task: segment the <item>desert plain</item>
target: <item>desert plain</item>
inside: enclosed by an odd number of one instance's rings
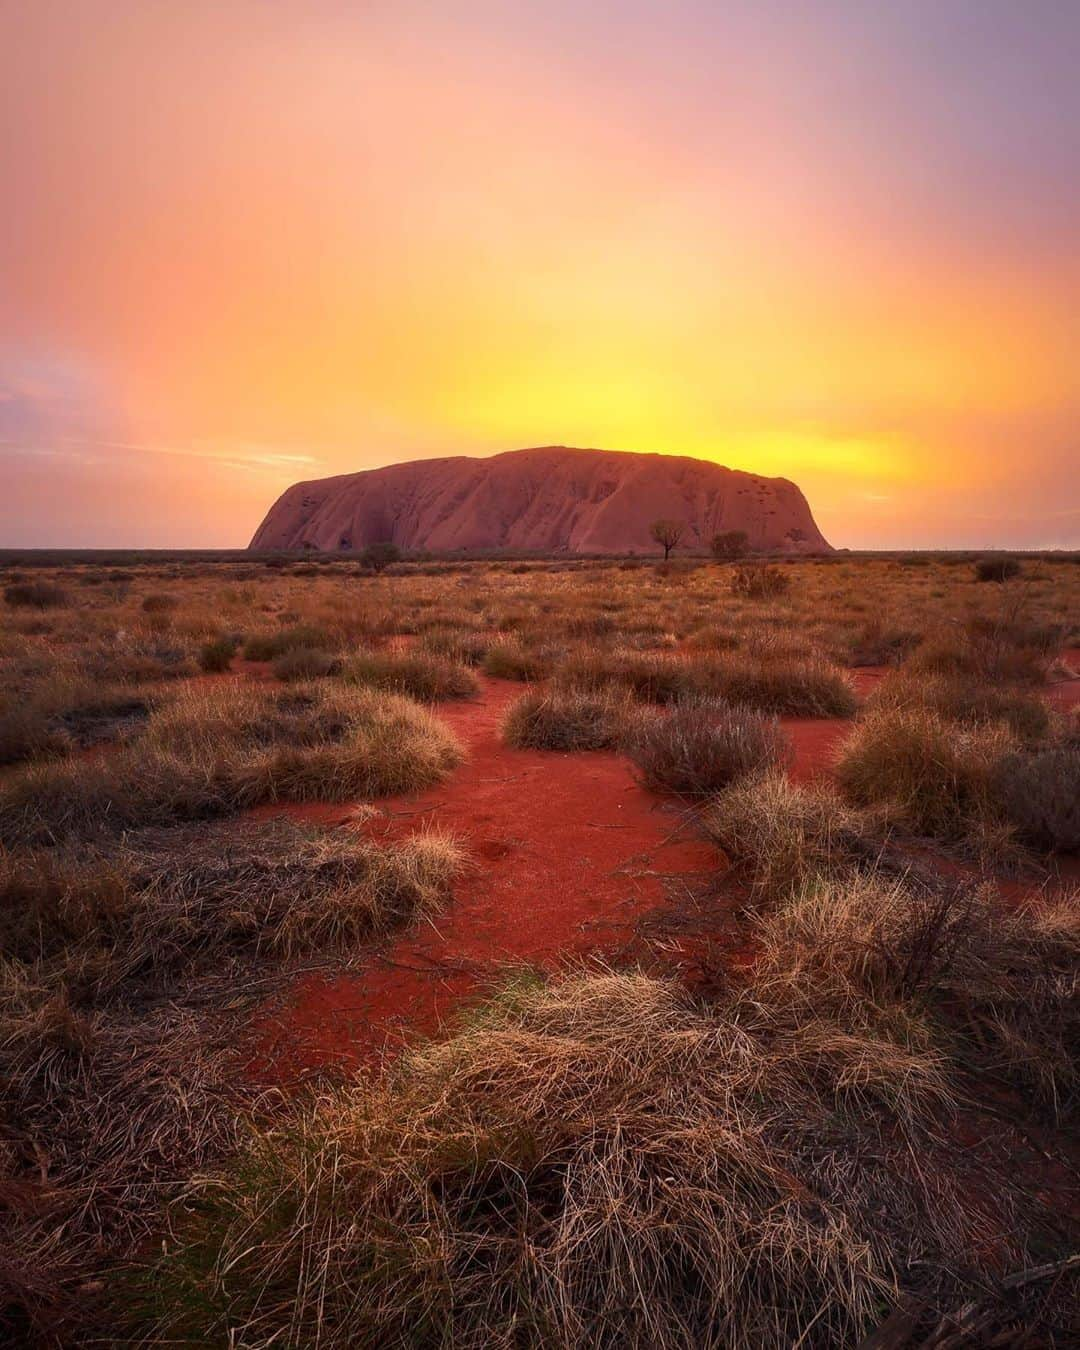
[[[405,558],[258,554],[4,557],[0,672],[0,1075],[0,1326],[14,1344],[947,1346],[1074,1344],[1080,1189],[1077,958],[1080,947],[1080,568],[1074,555],[893,554],[773,558]]]

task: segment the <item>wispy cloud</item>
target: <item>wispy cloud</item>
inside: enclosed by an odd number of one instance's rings
[[[151,442],[83,440],[65,437],[65,444],[79,448],[88,458],[98,451],[181,457],[211,462],[216,465],[240,469],[288,469],[303,466],[316,466],[324,462],[319,456],[245,442],[212,444],[197,443],[189,446],[156,444]]]

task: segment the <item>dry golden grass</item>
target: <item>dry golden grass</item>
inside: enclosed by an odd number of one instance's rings
[[[144,1284],[155,1335],[167,1340],[320,1343],[328,1347],[380,1342],[474,1347],[623,1345],[762,1349],[856,1345],[905,1290],[938,1310],[992,1290],[993,1263],[1022,1267],[1054,1224],[1006,1173],[986,1172],[941,1130],[962,1091],[948,1047],[958,1020],[939,1026],[902,979],[883,989],[867,952],[867,892],[810,915],[798,900],[762,931],[766,950],[761,983],[700,1008],[674,983],[627,972],[592,974],[543,987],[519,981],[450,1040],[414,1051],[386,1078],[325,1095],[314,1107],[257,1134],[237,1167],[196,1187],[179,1217],[180,1230]],[[987,969],[1001,970],[992,947],[969,941],[959,986],[977,1017],[993,1011],[976,992]],[[1069,1288],[1060,1287],[1044,1318],[1076,1330]],[[1026,945],[1016,989],[1036,977],[1040,936]],[[900,906],[887,914],[889,950],[904,951]],[[812,986],[816,973],[827,979],[820,1004]]]
[[[916,833],[954,842],[969,840],[999,815],[995,782],[1000,763],[1016,746],[1009,732],[996,724],[962,726],[921,708],[897,708],[873,712],[857,725],[845,742],[836,767],[837,780],[845,797],[854,805],[889,808],[899,823]]]
[[[159,698],[149,689],[120,685],[108,686],[63,668],[37,672],[0,694],[0,766],[36,759],[60,757],[88,746],[127,738],[135,732]]]
[[[706,834],[739,869],[741,876],[749,883],[751,896],[758,907],[779,903],[812,878],[841,879],[856,870],[882,867],[886,857],[886,836],[883,823],[848,806],[829,785],[795,786],[783,772],[771,772],[734,783],[709,801],[700,821]]]
[[[463,699],[475,696],[479,690],[479,682],[472,670],[463,664],[422,653],[364,653],[350,657],[344,666],[343,677],[346,682],[400,694],[426,702]]]
[[[165,563],[35,569],[32,581],[64,591],[63,605],[6,604],[0,640],[0,743],[37,762],[0,778],[0,901],[0,1067],[7,1086],[0,1132],[0,1338],[77,1335],[208,1344],[747,1347],[855,1345],[906,1292],[937,1314],[975,1301],[994,1335],[1014,1323],[1041,1345],[1080,1341],[1068,1279],[1050,1285],[1042,1311],[995,1302],[992,1277],[1072,1251],[1004,1153],[953,1145],[953,1123],[981,1082],[1067,1128],[1077,1113],[1076,897],[1007,912],[987,892],[945,888],[908,866],[897,829],[918,830],[982,849],[1073,847],[1075,750],[1045,712],[1036,686],[1080,631],[1080,567],[1032,559],[1005,585],[979,585],[969,560],[836,558],[773,565],[779,583],[732,588],[729,567],[590,561],[396,564],[375,577],[344,561]],[[201,822],[259,800],[357,799],[438,782],[461,750],[430,712],[382,691],[389,685],[425,699],[467,695],[476,665],[499,678],[542,680],[508,715],[507,737],[566,749],[611,742],[619,722],[653,714],[668,787],[708,793],[702,819],[747,882],[750,973],[727,973],[708,1004],[671,981],[612,972],[511,988],[449,1040],[418,1049],[387,1075],[267,1113],[236,1072],[237,1027],[292,961],[346,955],[442,902],[460,859],[441,839],[391,851],[275,825],[230,848],[227,826]],[[844,797],[758,770],[775,762],[698,725],[681,733],[685,700],[713,694],[787,716],[848,716],[855,706],[844,665],[897,664],[840,764]],[[280,687],[227,679],[188,689],[186,676],[227,667],[235,653],[323,679]],[[170,1199],[177,1230],[137,1302],[116,1275],[117,1254],[159,1248]],[[125,699],[144,703],[115,752],[55,764],[47,757],[116,733]],[[334,673],[339,663],[379,689],[355,688]],[[386,649],[391,636],[416,635],[408,657]]]
[[[507,744],[516,748],[561,751],[582,751],[610,749],[620,744],[634,719],[634,709],[629,700],[605,692],[593,693],[577,689],[554,689],[527,693],[510,705],[503,718],[502,737]]]
[[[1050,712],[1045,700],[1029,688],[989,683],[974,676],[920,674],[912,669],[903,667],[892,673],[876,687],[867,703],[871,709],[928,709],[943,718],[971,725],[993,722],[1002,723],[1025,743],[1035,745],[1047,737],[1051,728]]]
[[[449,729],[430,712],[401,697],[322,683],[277,689],[226,684],[185,691],[152,715],[139,739],[123,750],[93,762],[29,767],[0,784],[0,843],[8,846],[51,843],[128,829],[209,818],[267,801],[348,800],[393,794],[430,785],[443,779],[461,759],[461,748]]]
[[[0,1071],[6,1088],[0,1108],[0,1292],[0,1330],[21,1344],[55,1335],[65,1345],[86,1324],[114,1332],[116,1311],[102,1313],[90,1291],[116,1287],[117,1266],[160,1228],[162,1206],[178,1193],[190,1173],[240,1147],[259,1097],[240,1069],[236,1049],[253,1005],[281,980],[290,957],[308,953],[354,955],[372,938],[440,909],[463,863],[462,851],[450,837],[432,832],[379,848],[344,830],[325,835],[279,820],[239,831],[223,826],[137,833],[110,848],[4,857],[0,866]],[[108,1286],[93,1278],[104,1264]]]
[[[937,1047],[985,1080],[995,1078],[1039,1101],[1054,1117],[1074,1118],[1080,1103],[1080,1001],[1077,997],[1077,974],[1080,969],[1080,890],[1015,908],[1001,902],[992,886],[942,885],[927,889],[912,886],[902,878],[870,873],[823,881],[812,876],[759,921],[760,952],[754,971],[755,996],[773,1004],[794,1005],[798,1016],[827,1016],[849,1029],[884,1018],[893,1036],[906,1039],[917,1049],[930,1043],[922,1015],[931,1013]]]

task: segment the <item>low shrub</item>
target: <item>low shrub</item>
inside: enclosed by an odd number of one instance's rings
[[[733,594],[748,599],[766,599],[778,597],[790,589],[790,577],[775,566],[763,563],[739,563],[730,569],[730,584]]]
[[[747,709],[731,707],[719,701],[699,701],[643,718],[627,739],[626,752],[637,767],[644,785],[654,791],[701,797],[721,790],[731,783],[750,774],[758,774],[783,762],[787,752],[787,742],[777,724]]]
[[[165,614],[174,611],[179,605],[179,600],[175,596],[164,593],[151,593],[144,597],[141,608],[148,614],[152,615]]]
[[[1075,852],[1080,849],[1080,745],[1064,745],[1006,756],[997,767],[995,788],[1004,814],[1025,842],[1037,849],[1048,852]]]
[[[401,552],[397,545],[389,541],[379,541],[368,544],[360,553],[360,565],[367,570],[380,573],[392,564],[398,562],[401,558]]]
[[[908,628],[891,625],[880,619],[871,619],[847,635],[847,664],[852,668],[899,664],[918,644],[922,636]]]
[[[233,659],[236,653],[236,643],[231,639],[224,636],[210,639],[201,645],[198,656],[199,667],[206,673],[221,673],[230,670]]]
[[[744,557],[749,551],[749,541],[747,533],[741,530],[730,530],[715,534],[710,541],[710,550],[714,558],[720,561],[735,561]]]
[[[301,646],[284,651],[272,661],[271,666],[274,677],[284,682],[304,681],[339,674],[343,667],[341,658],[317,647]]]
[[[43,581],[28,581],[9,585],[4,590],[5,601],[9,606],[42,609],[63,607],[69,605],[69,596],[63,588],[54,583]]]
[[[502,723],[502,737],[508,745],[521,749],[580,751],[609,749],[617,745],[624,733],[630,716],[627,700],[604,693],[594,694],[574,689],[554,689],[525,694],[508,708]]]
[[[975,579],[979,582],[991,582],[1002,583],[1020,576],[1022,572],[1021,564],[1015,559],[998,557],[979,559],[975,565]]]

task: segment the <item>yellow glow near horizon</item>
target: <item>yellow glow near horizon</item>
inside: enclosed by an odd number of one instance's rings
[[[888,24],[839,5],[813,19],[679,0],[671,17],[632,3],[613,16],[561,0],[537,10],[473,0],[447,10],[411,0],[390,6],[140,5],[133,0],[43,1],[20,10],[0,54],[0,115],[18,131],[7,148],[7,228],[0,245],[6,342],[0,349],[0,445],[11,445],[12,523],[60,471],[86,473],[70,491],[104,502],[116,533],[144,518],[147,491],[159,491],[161,529],[198,517],[206,540],[243,542],[276,490],[295,477],[350,471],[399,459],[560,443],[693,455],[797,481],[834,539],[967,527],[967,512],[1006,525],[1056,504],[1048,482],[1073,451],[1078,393],[1073,335],[1080,271],[1052,157],[1054,120],[1014,146],[1008,119],[951,116],[966,86],[904,65]],[[890,500],[889,522],[866,521],[866,501]],[[888,81],[867,78],[876,61],[897,78],[900,117]],[[936,108],[933,136],[914,122]],[[977,107],[997,96],[979,84]]]

